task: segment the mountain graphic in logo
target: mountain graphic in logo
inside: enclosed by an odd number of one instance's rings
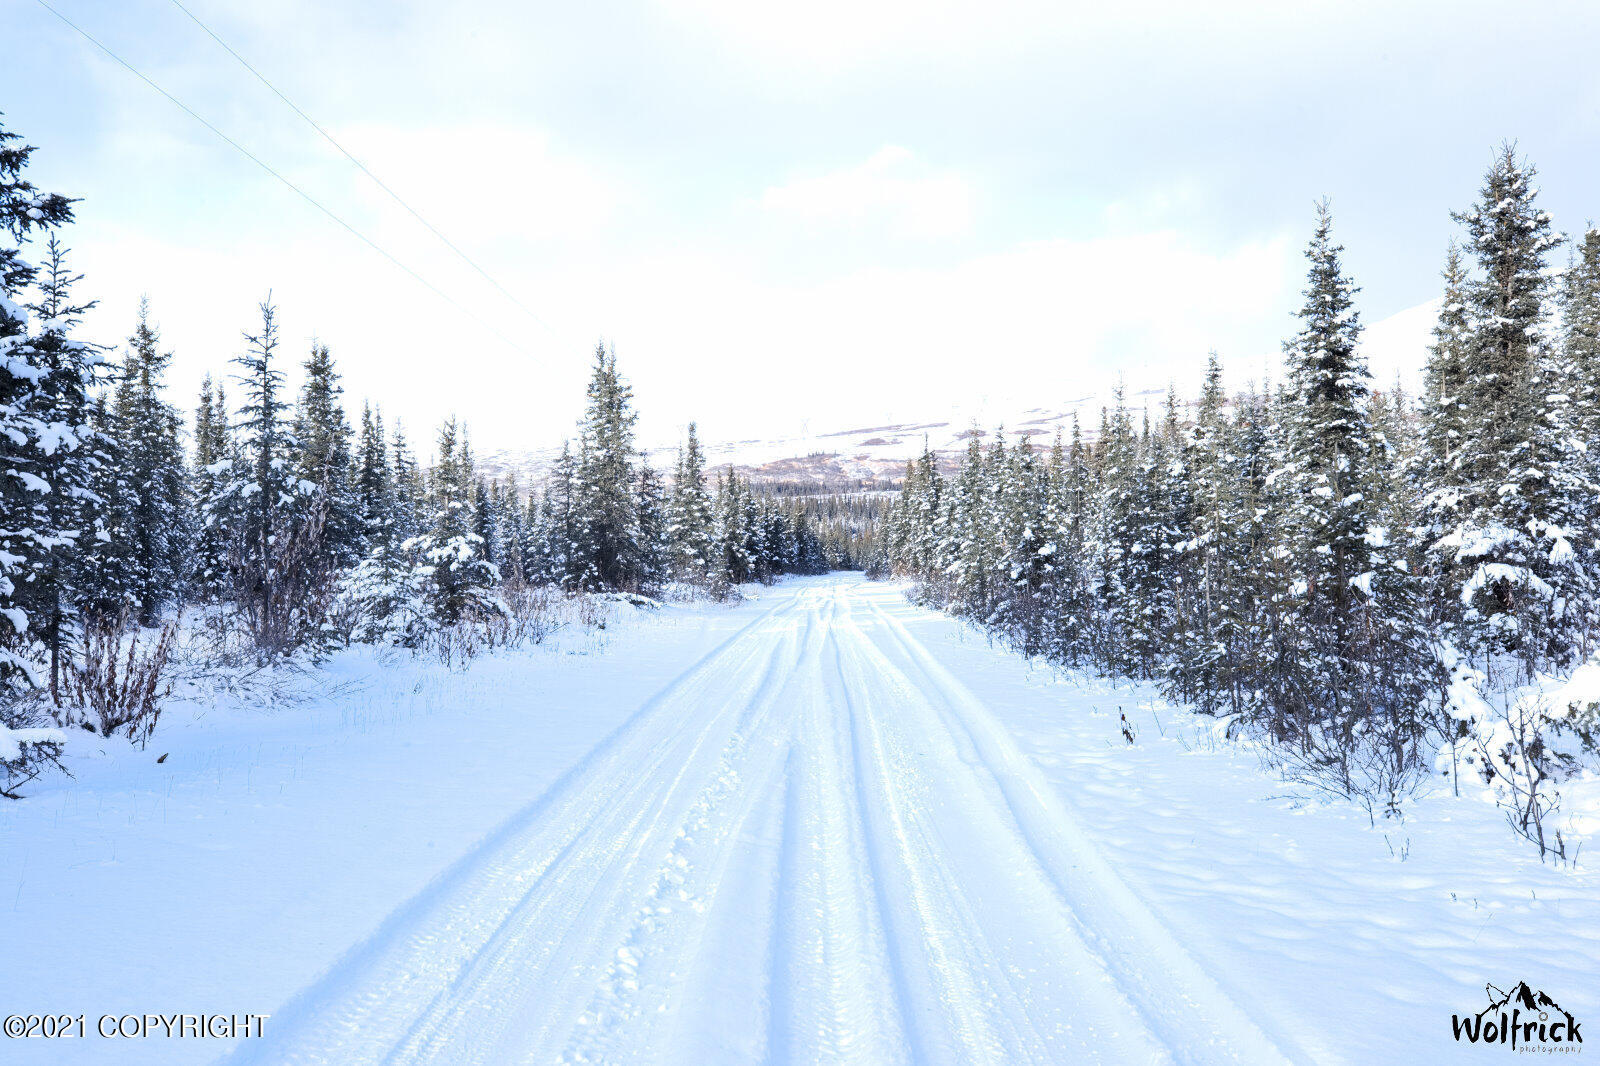
[[[1563,1015],[1567,1014],[1545,993],[1531,989],[1526,982],[1520,981],[1508,992],[1502,993],[1492,985],[1485,986],[1492,1004],[1479,1014],[1517,1007],[1532,1013],[1545,1012],[1555,1012]]]
[[[1532,988],[1524,981],[1518,981],[1508,992],[1486,984],[1489,1005],[1473,1016],[1452,1015],[1452,1030],[1457,1042],[1509,1044],[1512,1048],[1530,1045],[1576,1045],[1582,1043],[1580,1025],[1573,1016],[1562,1008],[1546,993]]]

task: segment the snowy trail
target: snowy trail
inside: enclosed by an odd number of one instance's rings
[[[974,696],[852,578],[779,587],[769,609],[654,696],[552,788],[384,924],[373,937],[276,1015],[272,1038],[242,1047],[233,1062],[314,1063],[793,1062],[797,1063],[1276,1062],[1287,1056],[1210,978],[1095,852],[1067,809]]]

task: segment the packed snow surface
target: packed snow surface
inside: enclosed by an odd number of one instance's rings
[[[1583,1021],[1600,1009],[1600,888],[1585,870],[1551,870],[1511,839],[1492,806],[1438,792],[1419,801],[1407,823],[1372,826],[1362,811],[1291,788],[1199,719],[1136,687],[1033,669],[951,619],[907,605],[899,588],[838,575],[788,581],[737,607],[674,607],[617,618],[602,634],[479,660],[462,672],[355,650],[330,664],[328,690],[269,710],[229,699],[168,722],[148,753],[108,746],[24,802],[0,808],[0,908],[9,908],[0,998],[11,1013],[269,1013],[265,1040],[6,1041],[5,1062],[474,1063],[735,1063],[1424,1062],[1459,1056],[1449,1018],[1485,1007],[1485,985],[1538,987]]]

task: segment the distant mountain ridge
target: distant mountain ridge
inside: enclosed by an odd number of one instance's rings
[[[925,442],[951,467],[974,432],[985,439],[1001,428],[1009,441],[1025,435],[1038,447],[1048,447],[1057,432],[1069,438],[1075,417],[1086,441],[1095,438],[1101,410],[1116,403],[1110,388],[1057,399],[1047,398],[1050,391],[1041,387],[1039,396],[1025,404],[1002,404],[970,399],[953,401],[945,411],[916,411],[917,417],[873,420],[866,425],[752,439],[718,440],[714,414],[706,414],[699,423],[708,472],[732,466],[740,475],[757,483],[804,482],[832,488],[849,488],[863,482],[898,480],[907,462],[921,453]],[[1413,389],[1424,364],[1439,301],[1431,301],[1383,319],[1368,328],[1362,344],[1377,388],[1388,388],[1397,378]],[[1188,410],[1199,394],[1207,359],[1201,352],[1175,380],[1123,379],[1124,402],[1132,409],[1159,419],[1170,386]],[[477,460],[484,473],[497,478],[514,471],[524,485],[541,484],[559,453],[559,443],[543,448],[480,451]],[[1224,358],[1224,382],[1230,394],[1263,377],[1251,371],[1252,361]],[[670,476],[676,456],[676,441],[646,441],[645,456],[656,470]],[[1069,382],[1072,367],[1064,368]]]

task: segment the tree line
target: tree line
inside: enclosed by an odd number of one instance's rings
[[[1558,277],[1551,258],[1564,241],[1538,203],[1533,169],[1507,145],[1496,154],[1474,207],[1453,216],[1463,231],[1446,255],[1443,300],[1420,397],[1375,387],[1358,345],[1362,326],[1326,201],[1318,209],[1297,333],[1285,343],[1282,381],[1228,393],[1214,353],[1192,408],[1171,392],[1161,411],[1131,411],[1120,393],[1088,441],[1078,427],[1047,451],[972,436],[958,471],[947,478],[931,453],[911,464],[886,528],[878,566],[917,580],[923,598],[977,621],[1030,655],[1162,683],[1169,694],[1260,734],[1316,781],[1377,801],[1392,814],[1442,747],[1457,772],[1469,767],[1506,794],[1512,824],[1542,845],[1549,784],[1574,766],[1551,726],[1578,729],[1592,754],[1593,712],[1568,718],[1563,707],[1530,711],[1518,688],[1546,673],[1564,673],[1591,654],[1600,599],[1600,229],[1584,233]]]
[[[541,486],[523,490],[514,474],[494,481],[478,473],[466,427],[444,421],[423,458],[404,430],[367,403],[353,425],[331,349],[314,341],[302,362],[302,385],[291,395],[277,309],[269,296],[227,372],[205,378],[191,421],[166,398],[165,377],[173,361],[144,302],[120,360],[76,334],[85,311],[60,233],[72,219],[73,200],[37,189],[24,177],[32,148],[0,128],[0,527],[0,727],[29,725],[27,707],[64,702],[97,634],[163,625],[187,607],[226,630],[260,662],[353,640],[417,647],[431,630],[492,620],[515,609],[517,590],[538,587],[565,593],[623,592],[650,595],[677,584],[721,595],[741,583],[860,564],[871,543],[870,524],[856,512],[832,513],[824,500],[771,497],[731,470],[709,475],[695,425],[690,425],[670,480],[648,466],[636,445],[633,397],[610,350],[597,346],[583,418]],[[30,247],[44,252],[40,265],[23,258]]]

